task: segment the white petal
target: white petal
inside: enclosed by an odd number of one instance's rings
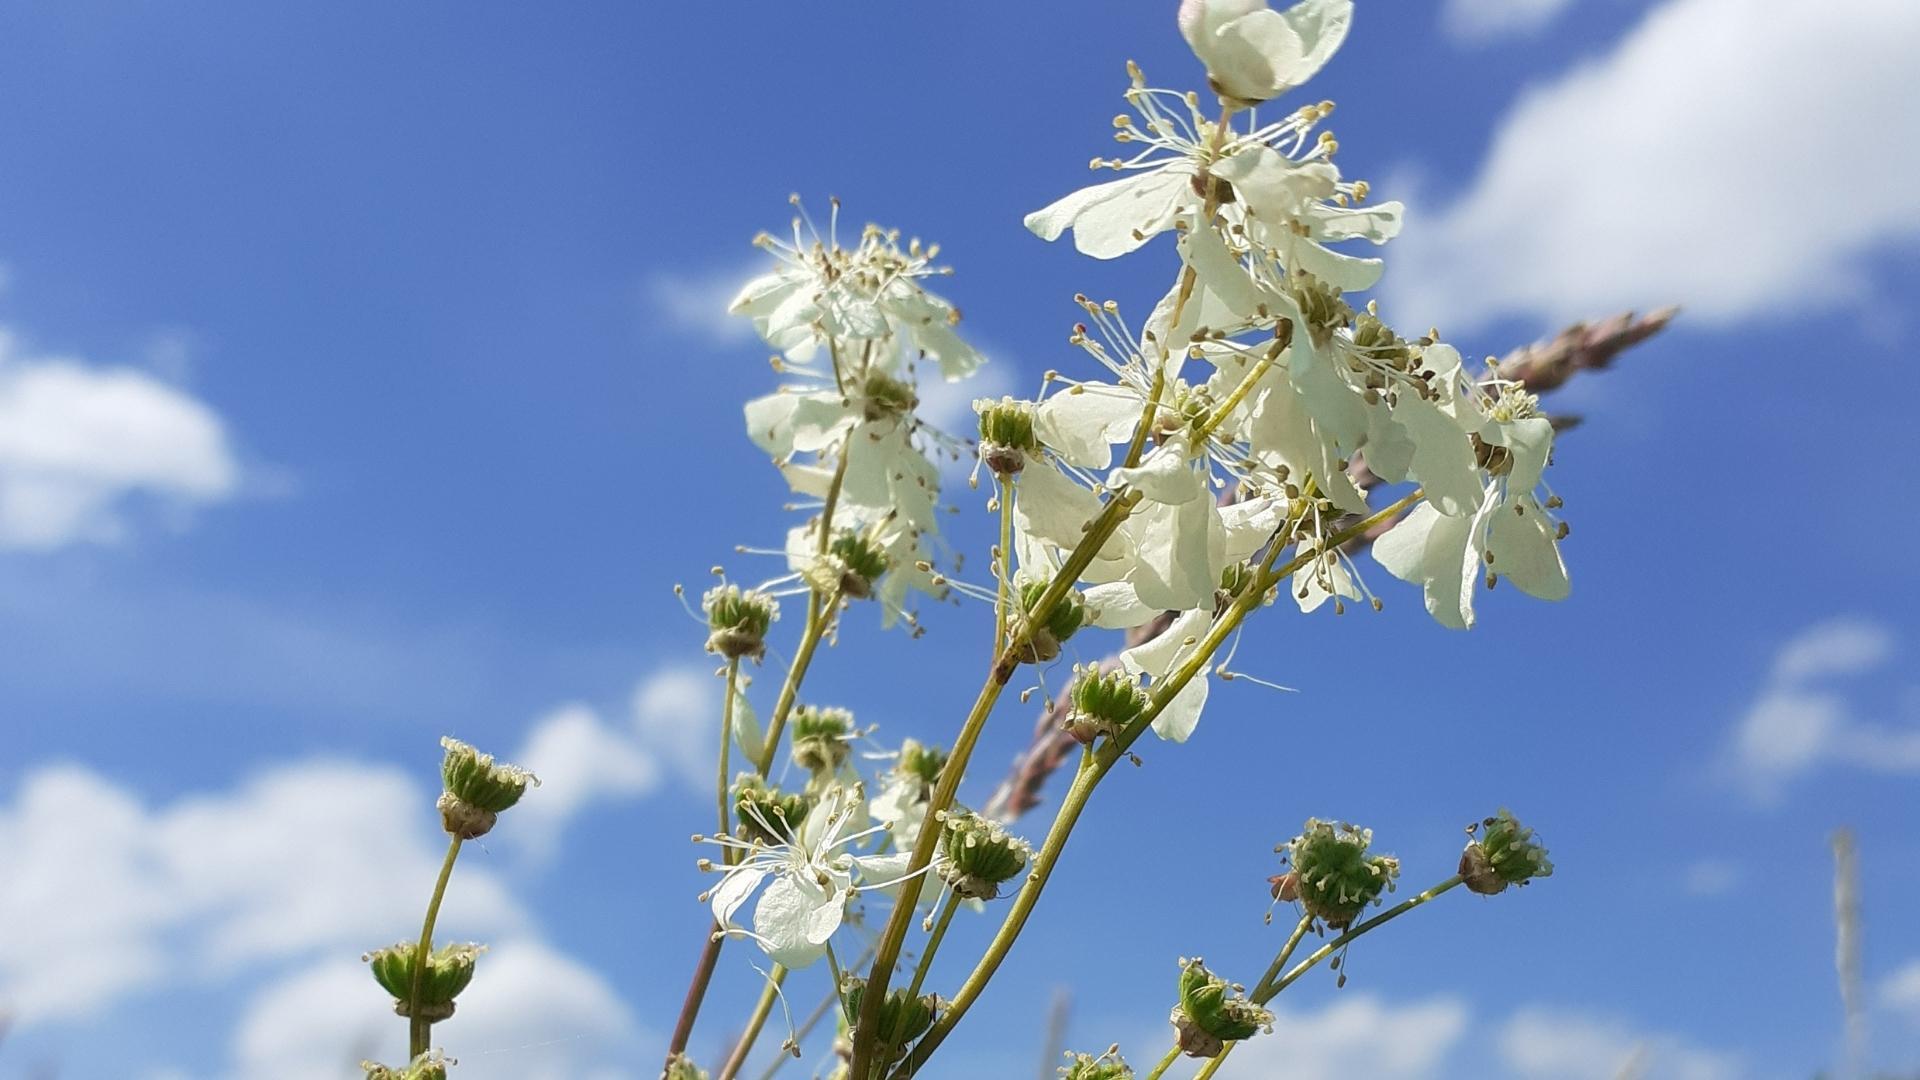
[[[731,731],[746,761],[758,761],[765,748],[764,733],[755,711],[744,690],[735,693],[732,705]]]
[[[1144,407],[1144,399],[1132,390],[1108,384],[1085,383],[1051,395],[1034,409],[1035,431],[1041,441],[1069,464],[1082,468],[1104,469],[1112,462],[1112,445],[1130,439]]]
[[[715,920],[722,926],[733,926],[732,917],[767,875],[768,871],[758,865],[746,864],[729,869],[723,879],[710,893],[711,905]]]
[[[1141,625],[1153,619],[1163,610],[1142,602],[1135,586],[1131,582],[1119,581],[1093,585],[1083,590],[1083,597],[1090,616],[1091,625],[1106,629],[1125,629]]]
[[[1086,525],[1100,514],[1102,503],[1092,492],[1074,483],[1044,461],[1033,461],[1018,476],[1013,510],[1016,527],[1025,535],[1038,537],[1067,550],[1076,547],[1084,534]]]
[[[1191,168],[1178,164],[1081,189],[1026,217],[1025,225],[1042,239],[1054,240],[1071,227],[1076,248],[1084,254],[1101,259],[1111,259],[1135,250],[1154,236],[1171,226],[1182,204],[1199,201],[1191,189]]]
[[[1109,473],[1106,482],[1110,488],[1131,487],[1141,492],[1150,501],[1169,504],[1181,504],[1197,498],[1209,498],[1205,476],[1188,456],[1188,446],[1184,436],[1177,436],[1150,451],[1139,466],[1115,468]]]
[[[797,876],[782,875],[768,885],[755,909],[754,930],[763,940],[762,947],[773,960],[791,969],[806,968],[824,955],[826,942],[843,917],[845,894],[830,887],[823,889],[811,881],[802,882]]]
[[[1487,545],[1496,558],[1491,567],[1499,576],[1530,595],[1546,600],[1562,600],[1570,594],[1569,577],[1557,547],[1556,528],[1540,505],[1530,496],[1522,496],[1493,512]]]

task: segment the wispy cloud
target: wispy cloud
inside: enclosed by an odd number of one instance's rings
[[[128,505],[137,497],[150,497],[176,513],[232,499],[241,489],[242,473],[222,418],[209,405],[150,374],[131,368],[98,366],[76,358],[29,355],[12,333],[0,326],[0,549],[50,550],[73,544],[114,542],[129,535]]]
[[[1656,1076],[1673,1080],[1728,1080],[1746,1074],[1736,1056],[1705,1047],[1677,1035],[1644,1030],[1624,1021],[1568,1009],[1527,1008],[1520,1011],[1498,1031],[1500,1055],[1515,1076],[1529,1080],[1613,1080],[1626,1076]]]
[[[1877,772],[1920,773],[1920,726],[1887,724],[1861,717],[1852,680],[1876,671],[1893,657],[1896,645],[1889,629],[1862,619],[1837,619],[1808,628],[1781,647],[1774,658],[1766,684],[1735,727],[1726,757],[1736,778],[1761,800],[1775,799],[1786,783],[1823,764],[1837,763]]]
[[[1227,1080],[1248,1080],[1284,1076],[1298,1080],[1327,1080],[1363,1076],[1380,1080],[1410,1080],[1437,1075],[1441,1064],[1466,1032],[1470,1013],[1463,1001],[1448,997],[1397,1005],[1368,994],[1356,994],[1315,1010],[1290,1010],[1276,1014],[1273,1033],[1250,1040],[1236,1050],[1218,1074]]]
[[[1442,24],[1449,35],[1463,43],[1478,44],[1502,38],[1523,37],[1540,32],[1572,5],[1573,0],[1447,0],[1442,16]]]
[[[698,338],[715,345],[739,345],[756,338],[749,320],[728,314],[727,308],[743,284],[759,272],[759,268],[742,264],[739,268],[683,272],[655,272],[643,283],[646,314],[654,325],[678,334]]]
[[[1502,120],[1476,178],[1457,199],[1427,215],[1395,245],[1397,256],[1386,284],[1406,324],[1476,324],[1504,315],[1560,320],[1608,310],[1682,303],[1697,324],[1859,305],[1871,294],[1868,260],[1877,252],[1920,236],[1920,140],[1887,128],[1887,103],[1919,97],[1920,5],[1872,0],[1833,0],[1821,8],[1820,31],[1811,33],[1791,0],[1667,0],[1655,7],[1612,49],[1527,92]],[[1795,139],[1817,132],[1817,150]]]

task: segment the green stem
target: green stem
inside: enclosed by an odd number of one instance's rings
[[[928,974],[934,957],[959,906],[960,898],[958,892],[949,892],[936,922],[925,945],[908,988],[906,996],[909,1000],[917,998]],[[900,1032],[894,1030],[885,1034],[880,1062],[895,1061]],[[905,1010],[901,1012],[904,1019]]]
[[[843,996],[837,986],[830,989],[797,1029],[793,1039],[796,1045],[803,1043],[810,1033],[836,1004],[844,1004]],[[783,1054],[777,1056],[760,1075],[759,1080],[772,1080],[792,1055]],[[862,951],[852,965],[856,968],[870,960],[871,949]]]
[[[994,655],[999,655],[1005,648],[1009,622],[1012,561],[1012,520],[1011,501],[1015,488],[1008,476],[996,473],[1000,522],[1000,536],[995,571],[997,579],[995,618]]]
[[[1179,1046],[1175,1044],[1158,1063],[1150,1073],[1146,1076],[1145,1080],[1159,1080],[1177,1059],[1181,1051]]]
[[[729,659],[727,667],[716,786],[719,828],[718,835],[723,837],[731,834],[731,817],[729,807],[729,768],[730,750],[733,737],[734,707],[738,688],[739,661],[736,657]],[[723,848],[723,861],[730,866],[736,861],[736,855],[731,847]]]
[[[1148,710],[1116,739],[1106,743],[1084,759],[1035,858],[1028,881],[1017,894],[992,942],[941,1017],[892,1076],[893,1080],[906,1080],[928,1059],[982,993],[1025,926],[1093,790],[1178,693],[1207,666],[1214,651],[1259,603],[1267,590],[1324,551],[1330,551],[1412,505],[1423,494],[1418,490],[1329,539],[1323,548],[1299,555],[1278,567],[1272,565],[1284,548],[1276,543],[1261,562],[1261,578],[1231,605],[1187,660],[1156,687]]]
[[[1041,625],[1141,498],[1135,492],[1111,498],[1008,642],[1008,646],[996,660],[958,736],[927,808],[928,821],[937,822],[939,813],[950,807],[986,720],[1018,664],[1034,626]],[[905,939],[925,879],[921,871],[930,863],[941,829],[924,828],[916,841],[898,898],[877,946],[860,1014],[855,1023],[850,1076],[865,1077],[870,1072],[880,1006]]]
[[[456,834],[451,837],[449,846],[426,912],[421,934],[414,958],[414,972],[408,1000],[410,1059],[425,1053],[430,1049],[430,1033],[432,1021],[421,1018],[420,1000],[431,950],[432,935],[452,871],[464,840]]]
[[[1260,994],[1253,995],[1252,1001],[1263,1005],[1324,959],[1357,938],[1415,908],[1423,905],[1463,883],[1464,878],[1457,874],[1357,925],[1321,947]]]
[[[786,723],[815,652],[832,619],[832,614],[839,602],[839,594],[837,590],[827,594],[825,601],[818,591],[810,593],[806,623],[799,646],[785,679],[771,715],[760,757],[755,763],[758,774],[764,778],[769,774]]]
[[[769,1015],[778,995],[779,989],[787,974],[785,966],[775,964],[752,1013],[745,1030],[719,1074],[716,1080],[733,1080],[743,1066]]]
[[[1303,915],[1270,966],[1257,983],[1251,996],[1257,1001],[1262,1000],[1258,996],[1267,985],[1279,976],[1314,921],[1313,915]]]
[[[1232,1050],[1236,1043],[1227,1043],[1217,1055],[1205,1063],[1201,1070],[1195,1075],[1194,1080],[1209,1080],[1221,1067]]]

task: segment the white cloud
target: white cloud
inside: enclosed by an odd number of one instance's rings
[[[1498,1038],[1501,1057],[1514,1074],[1527,1080],[1611,1080],[1624,1075],[1658,1076],[1670,1080],[1729,1080],[1744,1073],[1736,1056],[1708,1049],[1674,1035],[1642,1031],[1620,1021],[1565,1010],[1530,1008],[1517,1013],[1501,1030]]]
[[[454,1017],[434,1027],[435,1045],[448,1047],[463,1080],[603,1080],[641,1076],[640,1071],[615,1068],[612,1063],[648,1060],[631,1014],[603,978],[586,967],[536,942],[520,940],[501,944],[480,956],[477,978],[461,996]],[[405,1027],[362,964],[350,959],[331,959],[281,980],[255,996],[231,1041],[235,1077],[273,1076],[285,1080],[347,1080],[361,1075],[356,1065],[365,1058],[395,1064],[405,1057]]]
[[[1880,1002],[1886,1008],[1905,1015],[1916,1023],[1920,1023],[1920,960],[1912,960],[1883,981],[1880,988]]]
[[[1470,1015],[1464,1003],[1450,997],[1394,1006],[1368,994],[1355,994],[1314,1011],[1290,1011],[1277,1014],[1272,1035],[1261,1035],[1237,1048],[1218,1074],[1225,1080],[1286,1076],[1294,1080],[1325,1080],[1361,1076],[1383,1080],[1414,1080],[1437,1075],[1442,1061],[1464,1035]]]
[[[1871,673],[1892,658],[1895,644],[1887,628],[1862,620],[1842,619],[1813,626],[1786,643],[1775,656],[1768,683],[1734,728],[1727,757],[1734,775],[1762,800],[1774,798],[1786,782],[1822,764],[1837,763],[1877,772],[1920,773],[1920,726],[1883,724],[1860,716],[1847,686],[1835,682]]]
[[[679,273],[654,273],[645,283],[646,305],[650,314],[666,326],[679,333],[703,338],[714,345],[738,345],[756,338],[750,320],[727,313],[727,308],[742,286],[763,269],[757,266],[695,274]]]
[[[631,698],[631,724],[644,745],[667,760],[687,786],[695,790],[710,790],[714,780],[714,756],[717,750],[722,686],[709,670],[684,665],[659,669],[636,686]]]
[[[389,941],[419,919],[419,905],[438,868],[445,844],[432,810],[433,795],[393,768],[314,763],[262,771],[232,791],[194,796],[154,809],[97,774],[75,766],[47,766],[27,774],[11,801],[0,809],[0,925],[32,928],[32,933],[0,935],[0,1001],[21,1025],[88,1014],[128,992],[165,984],[231,974],[243,963],[294,957],[324,948],[360,951]],[[462,864],[443,919],[456,934],[511,929],[522,922],[521,911],[476,853]]]
[[[227,500],[238,492],[241,475],[220,416],[204,403],[148,374],[133,369],[98,367],[73,358],[26,356],[10,333],[0,327],[0,549],[48,550],[75,543],[117,541],[127,533],[126,504],[132,495],[150,496],[177,511]]]
[[[1450,35],[1463,42],[1480,43],[1500,38],[1525,36],[1539,32],[1572,5],[1572,0],[1448,0],[1442,15],[1443,26]]]
[[[1920,234],[1920,142],[1887,111],[1920,95],[1920,4],[1882,0],[1828,0],[1811,19],[1797,0],[1666,0],[1609,51],[1526,93],[1503,120],[1475,179],[1455,202],[1410,224],[1387,282],[1406,325],[1476,325],[1505,314],[1563,320],[1626,307],[1684,303],[1692,321],[1720,322],[1861,303],[1869,295],[1867,257]]]

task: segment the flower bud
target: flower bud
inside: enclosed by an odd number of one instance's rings
[[[787,794],[769,785],[755,773],[741,773],[733,785],[736,831],[742,839],[767,844],[778,844],[790,842],[811,808],[809,799],[802,793]]]
[[[1370,855],[1371,830],[1309,818],[1302,834],[1289,843],[1288,852],[1293,874],[1293,887],[1307,913],[1334,929],[1346,929],[1364,909],[1393,887],[1399,872],[1398,860],[1390,856]]]
[[[999,895],[1000,886],[1024,871],[1031,854],[1031,846],[1024,840],[1008,834],[1002,826],[966,810],[943,813],[944,830],[935,869],[960,897],[970,899],[991,899]]]
[[[981,460],[997,475],[1008,476],[1021,472],[1025,467],[1027,456],[1039,451],[1039,442],[1034,429],[1033,404],[1007,396],[997,400],[979,399],[972,404],[978,416]]]
[[[1119,1054],[1117,1046],[1096,1057],[1081,1053],[1068,1053],[1069,1062],[1058,1070],[1062,1080],[1133,1080],[1134,1072]]]
[[[723,584],[707,591],[702,598],[702,610],[706,614],[710,631],[706,649],[731,659],[750,657],[757,661],[763,657],[765,650],[765,637],[772,622],[778,619],[778,604],[773,598],[756,590],[743,590],[733,584]]]
[[[362,1061],[361,1066],[365,1073],[365,1080],[446,1080],[449,1061],[439,1051],[432,1051],[415,1058],[409,1065],[396,1069],[370,1061]]]
[[[447,832],[465,839],[473,839],[490,831],[498,814],[516,804],[530,784],[537,785],[539,781],[530,772],[511,765],[497,764],[491,755],[483,754],[464,742],[444,737],[440,742],[446,752],[443,761],[444,792],[437,803]]]
[[[417,1016],[430,1022],[438,1022],[453,1015],[455,999],[472,980],[478,956],[485,948],[476,944],[448,944],[429,954],[425,971],[419,979],[419,1001],[413,1002],[418,944],[404,942],[368,953],[365,957],[377,982],[395,998],[395,1011],[402,1016]]]
[[[802,706],[794,710],[791,722],[792,734],[791,757],[795,764],[813,774],[830,774],[836,772],[851,754],[850,743],[855,734],[853,714],[844,708]]]
[[[903,742],[894,770],[896,776],[915,780],[928,795],[938,781],[949,755],[942,747],[923,744],[912,738],[907,738]]]
[[[1170,1018],[1175,1027],[1182,1050],[1192,1057],[1209,1058],[1218,1055],[1226,1043],[1249,1038],[1273,1022],[1272,1014],[1245,997],[1243,989],[1232,986],[1206,968],[1201,959],[1181,960],[1179,1001]]]
[[[837,588],[843,596],[853,599],[865,599],[871,596],[874,583],[889,569],[888,556],[877,544],[856,532],[844,531],[832,539],[828,551],[834,558],[838,575]]]
[[[695,1064],[684,1054],[676,1053],[669,1058],[660,1080],[709,1080],[709,1073]]]
[[[1049,662],[1060,655],[1061,645],[1084,625],[1087,615],[1084,599],[1078,591],[1070,588],[1066,591],[1040,624],[1032,625],[1021,660],[1036,664]],[[1020,587],[1020,609],[1017,615],[1018,628],[1025,628],[1031,621],[1030,614],[1036,607],[1050,585],[1050,581],[1030,581]]]
[[[887,994],[879,1009],[875,1029],[879,1043],[889,1044],[894,1048],[896,1061],[905,1056],[911,1045],[929,1030],[943,1004],[936,995],[930,994],[910,998],[905,988],[893,987]],[[848,976],[843,986],[842,994],[848,1016],[860,1016],[867,980],[856,976]]]
[[[1521,825],[1508,809],[1502,808],[1496,816],[1487,818],[1479,826],[1485,830],[1475,839],[1476,826],[1469,826],[1470,839],[1461,858],[1458,871],[1469,889],[1481,895],[1496,895],[1511,885],[1523,886],[1535,878],[1552,876],[1553,866],[1543,845],[1534,839],[1533,831]]]
[[[1064,728],[1079,742],[1090,745],[1100,735],[1113,738],[1144,715],[1150,699],[1137,676],[1119,667],[1103,673],[1090,667],[1075,680],[1069,692],[1070,709],[1063,723]]]

